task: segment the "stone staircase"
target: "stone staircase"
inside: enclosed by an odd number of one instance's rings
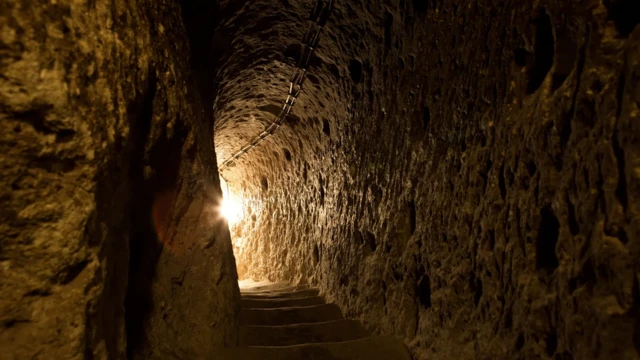
[[[343,318],[340,308],[334,304],[327,304],[317,290],[303,286],[294,286],[284,283],[256,283],[240,289],[242,293],[240,322],[239,347],[227,349],[221,359],[264,360],[383,360],[411,360],[410,356],[402,341],[390,336],[371,336],[358,321]]]

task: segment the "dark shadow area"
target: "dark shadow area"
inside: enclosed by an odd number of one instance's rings
[[[126,302],[126,326],[128,338],[127,347],[128,356],[132,356],[145,341],[146,320],[149,313],[154,307],[151,290],[158,259],[164,249],[169,245],[165,237],[173,211],[180,171],[182,150],[188,134],[188,128],[181,123],[171,138],[163,134],[145,157],[145,146],[149,134],[153,103],[156,94],[155,79],[151,79],[150,87],[141,107],[141,114],[132,126],[136,146],[130,172],[130,183],[134,184],[130,218],[133,222],[130,239],[129,280]],[[145,178],[144,170],[147,166],[154,170],[152,178]]]
[[[144,153],[150,130],[153,111],[153,103],[157,89],[157,79],[151,70],[147,92],[138,109],[130,110],[132,147],[131,152],[131,161],[129,169],[129,182],[133,184],[129,218],[133,220],[130,236],[129,275],[127,294],[125,301],[125,326],[127,334],[127,354],[130,358],[144,340],[144,327],[147,314],[152,305],[150,289],[158,258],[162,250],[162,246],[155,236],[152,214],[153,193],[144,179]]]
[[[640,22],[640,1],[634,0],[604,0],[603,2],[609,12],[609,18],[614,21],[621,38],[627,38],[630,34]]]

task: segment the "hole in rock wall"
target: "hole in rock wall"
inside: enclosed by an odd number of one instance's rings
[[[292,60],[296,61],[300,58],[302,50],[301,45],[299,44],[292,44],[288,46],[287,47],[284,52],[284,57]]]
[[[352,60],[351,60],[348,67],[350,76],[354,83],[358,84],[361,82],[363,74],[362,64],[359,60],[354,59]]]
[[[558,341],[557,337],[557,333],[553,330],[552,329],[547,336],[545,343],[545,348],[546,352],[549,357],[553,357],[557,349]]]
[[[535,32],[534,61],[533,66],[529,69],[528,74],[529,80],[527,86],[527,94],[532,94],[539,89],[553,65],[554,57],[554,41],[552,24],[551,19],[544,9],[541,9],[536,19],[534,19]]]
[[[506,199],[507,191],[506,187],[505,170],[506,172],[504,161],[501,166],[498,174],[499,176],[498,183],[501,196],[502,200]]]
[[[371,232],[367,231],[364,235],[363,240],[363,248],[365,256],[371,255],[371,254],[375,252],[377,248],[377,244],[376,237]]]
[[[483,284],[482,280],[478,277],[476,277],[476,275],[473,271],[471,274],[471,280],[470,282],[471,288],[474,292],[474,302],[475,306],[478,306],[482,297],[483,293]]]
[[[414,201],[410,201],[398,213],[395,236],[395,244],[399,254],[403,254],[407,246],[416,229],[416,210]]]
[[[416,206],[414,200],[410,201],[408,205],[409,212],[409,216],[410,232],[412,236],[415,233],[417,224],[416,223]]]
[[[325,198],[325,191],[323,179],[322,175],[319,175],[319,195],[320,205],[324,206]]]
[[[324,119],[323,122],[323,127],[322,129],[323,133],[330,137],[331,135],[330,123],[329,122],[327,119]]]
[[[287,149],[284,149],[283,151],[285,158],[287,161],[291,161],[292,160],[292,156],[291,152]]]
[[[423,130],[426,132],[431,121],[431,115],[429,107],[425,105],[423,108],[422,115]]]
[[[388,12],[386,12],[384,16],[384,46],[385,56],[391,48],[392,44],[392,31],[394,18],[392,13]]]
[[[428,309],[432,306],[431,293],[431,284],[430,279],[428,275],[424,275],[419,281],[417,290],[418,296],[419,301],[421,306]]]
[[[524,334],[520,333],[516,340],[515,347],[516,351],[518,351],[522,349],[524,347],[525,343],[525,339]]]
[[[525,49],[523,48],[519,48],[514,51],[514,60],[515,64],[519,67],[524,67],[529,63],[530,63],[532,58],[532,54]]]
[[[538,270],[545,270],[552,273],[559,265],[558,259],[556,253],[556,246],[558,241],[560,225],[551,207],[547,206],[540,211],[540,215],[541,219],[537,237],[536,256],[536,262]]]

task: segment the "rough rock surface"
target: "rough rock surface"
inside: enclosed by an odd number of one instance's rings
[[[196,82],[199,66],[189,58],[189,47],[198,41],[184,25],[178,1],[123,1],[117,0],[29,2],[8,0],[0,4],[0,354],[7,359],[97,359],[135,357],[173,358],[212,354],[212,347],[235,341],[236,317],[239,296],[227,225],[211,215],[220,191],[211,134],[211,97],[206,85]]]
[[[248,199],[246,220],[233,228],[234,246],[240,277],[308,281],[316,285],[351,316],[361,319],[369,329],[402,337],[418,359],[638,359],[640,355],[640,181],[640,14],[637,1],[436,1],[338,1],[315,58],[306,87],[287,126],[224,173],[233,191]],[[312,2],[258,0],[250,2],[221,1],[221,21],[216,36],[224,51],[219,62],[215,133],[218,158],[222,160],[267,124],[270,110],[282,105],[298,44],[306,25],[304,18]]]

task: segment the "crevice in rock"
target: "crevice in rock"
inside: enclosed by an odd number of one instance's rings
[[[152,305],[151,283],[147,279],[153,276],[156,270],[156,263],[162,247],[155,238],[152,221],[149,217],[141,215],[152,212],[153,192],[147,185],[144,175],[144,148],[149,136],[152,121],[153,105],[157,90],[157,79],[153,68],[151,69],[146,90],[138,109],[131,109],[130,114],[132,146],[132,159],[130,163],[129,173],[132,181],[136,185],[132,190],[133,197],[131,211],[131,217],[139,220],[133,224],[130,235],[128,287],[125,302],[125,321],[127,336],[127,356],[132,357],[145,340],[145,328],[147,316]]]
[[[385,57],[390,50],[392,46],[393,26],[394,18],[393,14],[389,12],[385,12],[384,17],[384,51]]]
[[[520,333],[517,338],[516,341],[515,346],[515,350],[518,351],[522,350],[525,344],[525,338],[523,333]]]
[[[581,89],[582,77],[585,65],[587,48],[590,38],[588,33],[585,45],[582,46],[577,63],[576,70],[576,86],[573,92],[571,106],[569,110],[566,114],[564,123],[560,132],[560,142],[563,148],[568,144],[572,130],[572,122],[576,115],[576,108],[578,96]]]
[[[575,236],[576,235],[580,232],[580,230],[578,222],[576,218],[575,206],[573,204],[571,200],[567,197],[566,202],[567,200],[568,210],[568,221],[571,234]]]
[[[426,132],[428,129],[429,125],[431,121],[431,115],[430,110],[428,106],[423,106],[422,115],[422,120],[423,130]]]

